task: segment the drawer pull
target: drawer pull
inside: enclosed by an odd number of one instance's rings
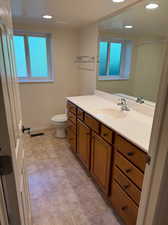
[[[104,133],[103,135],[104,137],[108,136],[108,133]]]
[[[127,152],[128,157],[129,156],[133,156],[134,154],[134,152]]]
[[[131,168],[124,170],[127,172],[125,173],[129,173],[133,170]]]
[[[131,186],[129,185],[130,184],[126,185],[123,186],[125,190],[129,188]]]
[[[121,209],[124,211],[128,209],[128,206],[123,206]]]

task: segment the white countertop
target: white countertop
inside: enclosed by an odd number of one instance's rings
[[[108,127],[115,131],[122,136],[143,150],[143,151],[148,152],[151,133],[153,118],[153,116],[151,115],[141,113],[134,109],[130,108],[130,111],[126,112],[127,111],[120,111],[120,106],[117,106],[116,101],[116,96],[114,97],[114,101],[102,97],[97,95],[88,95],[90,96],[85,96],[67,97],[67,99],[85,111],[104,124]]]

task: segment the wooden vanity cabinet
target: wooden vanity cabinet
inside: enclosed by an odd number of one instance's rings
[[[82,109],[78,108],[77,109],[77,118],[81,120],[82,122],[84,119],[84,111]]]
[[[90,169],[90,148],[91,142],[90,144],[91,138],[91,130],[88,126],[78,119],[77,122],[77,155],[81,161],[88,170]]]
[[[99,136],[95,133],[93,131],[92,136],[92,146],[91,151],[92,155],[91,160],[91,173],[96,182],[100,187],[102,191],[108,195],[109,191],[110,172],[111,159],[112,153],[112,146],[106,142]]]
[[[109,200],[116,213],[118,214],[126,225],[136,225],[137,218],[140,199],[144,175],[145,168],[147,160],[147,154],[139,148],[112,130],[69,101],[67,105],[68,111],[68,139],[72,150],[91,174],[95,182],[104,194]]]
[[[115,211],[122,219],[126,225],[136,225],[137,218],[138,212],[138,207],[129,197],[121,188],[119,184],[114,181],[112,183],[112,190],[114,194],[112,195],[111,199],[112,205]]]
[[[121,187],[129,196],[138,206],[140,201],[141,192],[131,181],[127,176],[125,176],[119,168],[115,166],[113,170],[113,180],[115,180]]]
[[[67,111],[73,113],[76,117],[77,112],[77,108],[74,104],[69,101],[67,103]]]
[[[98,134],[99,134],[100,130],[100,125],[99,121],[98,121],[91,116],[89,114],[85,113],[84,120],[85,124],[87,124],[87,126],[91,128],[93,130]]]
[[[115,148],[122,154],[130,161],[139,169],[143,172],[144,172],[146,164],[147,156],[147,154],[142,151],[134,145],[131,143],[127,141],[122,137],[120,135],[116,135],[115,142]]]
[[[69,102],[67,104],[67,114],[68,118],[67,127],[67,136],[71,151],[75,153],[76,153],[77,139],[76,141],[77,131],[76,124],[77,116],[76,118],[77,107],[73,104]]]
[[[67,136],[70,147],[70,149],[74,152],[76,152],[76,128],[75,124],[73,124],[69,119],[67,127]]]

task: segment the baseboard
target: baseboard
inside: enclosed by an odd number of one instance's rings
[[[50,125],[51,126],[41,127],[35,128],[31,128],[30,132],[32,133],[37,132],[44,132],[45,130],[49,130],[54,129],[54,126]]]

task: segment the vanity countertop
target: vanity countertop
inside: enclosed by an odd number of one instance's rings
[[[86,96],[67,97],[67,99],[85,111],[104,124],[108,127],[115,131],[119,134],[124,137],[128,140],[133,143],[138,147],[142,149],[143,151],[148,152],[150,140],[152,125],[153,120],[153,116],[147,114],[141,113],[134,109],[133,110],[130,106],[130,111],[126,112],[127,111],[121,111],[119,106],[116,104],[116,100],[118,100],[118,97],[114,96],[114,101],[102,97],[97,95],[90,95]]]

